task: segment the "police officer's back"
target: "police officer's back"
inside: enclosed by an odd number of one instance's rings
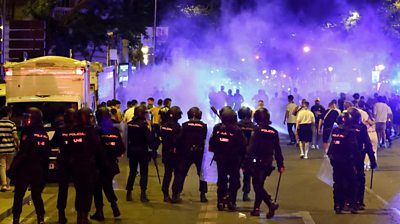
[[[223,210],[227,203],[229,210],[233,211],[236,210],[236,201],[237,191],[240,186],[240,163],[245,153],[246,147],[246,139],[237,124],[237,117],[235,112],[229,107],[224,107],[220,112],[222,122],[214,126],[213,132],[209,142],[210,151],[214,152],[214,158],[217,163],[218,175],[218,188],[217,193],[218,199],[217,206],[218,210]]]
[[[207,189],[207,181],[202,180],[201,176],[202,170],[202,165],[204,150],[205,141],[207,136],[207,125],[201,121],[202,115],[202,111],[197,107],[193,107],[188,110],[187,114],[189,121],[182,124],[182,130],[178,140],[180,160],[179,164],[178,173],[174,181],[173,188],[173,195],[172,202],[176,202],[180,201],[180,196],[178,195],[182,192],[185,179],[190,168],[192,164],[195,164],[199,178],[200,202],[206,202],[208,201],[206,197]]]
[[[277,131],[270,126],[270,113],[265,109],[258,109],[254,115],[254,119],[257,124],[252,134],[247,153],[244,167],[252,174],[255,193],[256,193],[253,211],[251,213],[252,216],[260,216],[260,206],[263,200],[269,208],[267,215],[268,220],[273,217],[279,205],[272,202],[271,197],[264,188],[264,184],[266,177],[270,175],[274,168],[272,164],[275,157],[279,172],[283,172],[284,169],[282,152],[279,141],[279,135]]]
[[[328,153],[333,170],[333,179],[334,183],[333,187],[334,209],[337,214],[340,214],[344,208],[345,202],[349,203],[352,213],[357,213],[356,201],[358,188],[356,166],[357,168],[357,161],[359,161],[361,157],[361,153],[358,149],[358,144],[356,131],[352,128],[353,120],[352,122],[353,117],[348,111],[342,115],[338,117],[339,126],[332,130],[332,138]]]
[[[22,200],[29,185],[31,189],[32,199],[34,202],[38,223],[44,223],[44,217],[45,211],[41,194],[45,185],[48,169],[51,150],[49,138],[43,126],[42,119],[42,112],[37,108],[29,108],[24,115],[24,126],[21,133],[21,139],[20,148],[10,168],[10,177],[14,182],[15,186],[14,201],[12,210],[13,216],[13,223],[15,224],[19,223],[20,215],[22,211]]]
[[[181,127],[178,121],[182,116],[182,112],[180,108],[174,105],[168,112],[169,117],[167,121],[163,124],[161,128],[162,150],[162,161],[164,165],[164,176],[162,186],[162,191],[164,195],[164,202],[170,202],[171,200],[169,193],[169,188],[172,178],[172,174],[174,174],[176,180],[177,171],[179,163],[180,162],[177,154],[178,142],[178,137],[181,131]]]
[[[156,149],[156,143],[154,137],[150,131],[149,124],[146,119],[147,107],[142,105],[135,108],[134,117],[128,124],[128,149],[127,154],[129,161],[130,170],[126,188],[127,192],[126,197],[127,201],[132,201],[132,195],[133,185],[136,177],[137,169],[138,165],[140,165],[140,172],[141,202],[148,202],[149,200],[146,195],[148,176],[148,166],[151,156],[149,149],[153,150],[152,155],[155,156],[157,155]]]
[[[247,144],[249,144],[251,135],[253,130],[255,126],[251,119],[252,115],[252,110],[248,107],[241,107],[238,112],[238,116],[240,120],[238,123],[238,125],[242,131],[247,140]],[[251,176],[250,172],[244,171],[243,174],[243,201],[249,201],[251,200],[249,196],[249,195],[251,188],[251,183],[250,185],[251,180]]]

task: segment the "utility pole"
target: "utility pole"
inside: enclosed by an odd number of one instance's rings
[[[153,65],[155,65],[156,61],[156,39],[157,23],[157,0],[154,0],[154,19],[153,23],[154,21],[153,28],[153,41],[152,39],[153,43]]]

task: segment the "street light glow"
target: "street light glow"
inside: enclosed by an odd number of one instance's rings
[[[362,82],[362,77],[357,77],[356,81],[358,82]]]
[[[333,71],[333,67],[331,66],[329,66],[328,69],[329,72],[332,72]]]
[[[310,52],[311,48],[308,46],[304,46],[303,49],[304,53],[306,53]]]

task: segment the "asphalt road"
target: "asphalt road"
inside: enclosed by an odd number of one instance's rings
[[[125,201],[125,184],[129,168],[125,158],[122,158],[120,165],[122,173],[115,178],[115,186],[122,214],[120,218],[114,219],[109,205],[106,201],[104,209],[106,218],[105,223],[154,224],[172,223],[177,224],[185,224],[244,223],[260,223],[305,224],[332,224],[343,223],[347,224],[400,223],[400,181],[399,177],[400,171],[400,144],[397,139],[391,149],[386,149],[378,152],[378,160],[379,168],[374,174],[373,190],[367,190],[365,196],[366,210],[355,215],[349,214],[336,215],[333,211],[332,190],[327,183],[331,178],[326,169],[321,169],[324,162],[322,150],[312,150],[309,155],[310,159],[301,161],[298,157],[298,150],[292,146],[288,147],[282,142],[285,161],[286,171],[283,175],[278,200],[280,207],[274,219],[270,220],[265,219],[266,206],[262,205],[263,212],[261,217],[251,217],[249,214],[252,208],[252,202],[244,202],[240,200],[242,196],[241,189],[238,195],[238,212],[218,212],[216,208],[216,184],[209,184],[208,203],[199,203],[198,181],[195,168],[192,166],[184,188],[182,204],[171,204],[162,202],[161,186],[158,182],[154,166],[152,163],[149,173],[149,187],[148,194],[151,201],[147,203],[141,203],[139,199],[140,191],[137,183],[135,183],[134,198],[132,202]],[[57,223],[58,218],[56,206],[57,194],[57,187],[54,183],[46,187],[44,193],[46,212],[46,223]],[[70,223],[75,223],[74,199],[75,195],[71,186],[68,200],[67,215]],[[24,223],[36,223],[33,205],[24,205],[22,217]],[[205,178],[211,182],[216,180],[215,164],[209,167],[210,155],[204,160]],[[267,179],[266,186],[271,195],[274,195],[279,174],[275,172]],[[0,222],[1,223],[11,223],[11,215]],[[370,172],[367,172],[367,184],[369,188]],[[253,191],[250,198],[254,199]],[[164,168],[161,166],[161,175]]]

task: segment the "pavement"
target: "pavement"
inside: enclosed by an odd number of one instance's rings
[[[195,167],[192,167],[186,181],[182,196],[183,202],[179,204],[164,203],[161,190],[161,186],[158,182],[154,164],[150,164],[148,192],[150,203],[141,203],[139,199],[140,191],[137,178],[134,189],[134,200],[130,202],[125,201],[125,185],[129,169],[126,158],[122,158],[120,163],[121,173],[115,179],[114,185],[119,199],[118,203],[122,214],[120,218],[113,218],[109,203],[105,202],[104,210],[106,218],[104,223],[161,224],[171,223],[178,224],[186,224],[249,223],[316,224],[335,224],[339,223],[350,224],[400,223],[400,164],[400,140],[394,141],[392,148],[378,151],[378,170],[374,172],[374,179],[373,188],[369,189],[371,171],[366,173],[368,188],[365,195],[366,210],[354,215],[350,214],[336,215],[333,211],[332,189],[329,184],[331,180],[329,166],[323,157],[324,151],[311,149],[308,160],[302,160],[298,158],[299,154],[298,149],[293,146],[287,146],[284,139],[282,144],[285,161],[286,170],[282,177],[278,200],[280,207],[273,219],[268,220],[264,217],[268,207],[262,205],[262,217],[251,217],[249,214],[252,208],[252,202],[244,202],[240,201],[242,194],[240,189],[238,196],[238,211],[234,212],[223,211],[219,212],[216,208],[216,187],[214,183],[216,179],[215,162],[210,167],[211,155],[206,155],[204,165],[204,178],[209,181],[208,203],[199,203],[198,182]],[[57,223],[57,215],[56,202],[57,188],[56,184],[49,184],[46,188],[43,195],[46,209],[46,223]],[[0,193],[0,214],[10,210],[12,203],[12,192]],[[74,210],[74,189],[70,187],[68,202],[66,213],[70,223],[74,223],[76,214]],[[27,203],[23,209],[23,223],[36,223],[33,205]],[[275,195],[279,174],[275,172],[267,179],[265,186],[274,199]],[[0,223],[11,223],[11,216],[1,215]],[[163,174],[163,168],[160,163],[160,173]],[[250,196],[254,199],[253,190]]]

